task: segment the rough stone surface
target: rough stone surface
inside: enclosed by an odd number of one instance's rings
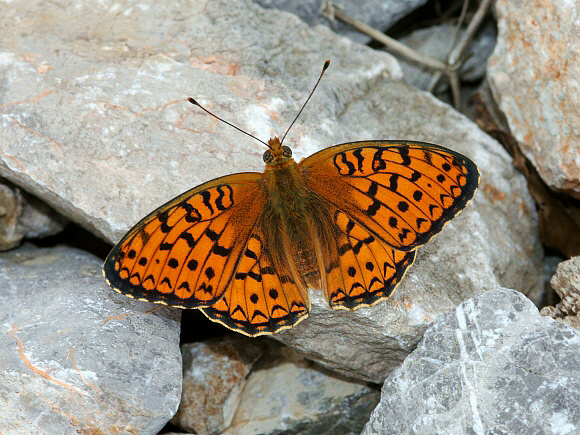
[[[246,382],[246,378],[253,364],[262,353],[260,347],[249,339],[240,335],[235,335],[194,343],[189,343],[182,345],[183,369],[183,378],[182,399],[178,410],[171,422],[184,429],[199,434],[219,434],[230,425],[240,401],[240,396]]]
[[[383,386],[380,404],[374,411],[362,435],[413,434],[574,434],[580,432],[580,358],[580,334],[574,329],[539,314],[535,305],[519,292],[499,288],[464,302],[453,311],[441,317],[427,330],[421,343],[402,365],[391,374]]]
[[[308,106],[285,140],[298,160],[334,143],[373,139],[412,139],[441,144],[468,155],[478,164],[482,175],[479,192],[461,215],[452,221],[435,240],[419,250],[417,259],[392,301],[352,312],[331,311],[318,291],[312,291],[312,315],[295,329],[282,334],[279,339],[306,352],[308,356],[351,377],[380,382],[413,349],[429,323],[467,298],[500,285],[516,288],[536,299],[541,285],[540,249],[534,208],[522,176],[513,169],[508,154],[473,123],[433,97],[403,84],[401,70],[394,58],[338,36],[324,26],[309,27],[293,15],[275,10],[266,10],[248,0],[195,1],[184,7],[158,2],[143,3],[138,7],[127,1],[87,3],[21,2],[0,5],[0,23],[3,33],[0,73],[5,84],[0,90],[0,130],[4,144],[0,158],[0,173],[42,198],[64,214],[113,242],[147,213],[178,194],[213,177],[243,171],[262,170],[262,146],[185,102],[190,94],[213,111],[263,139],[283,133],[308,95],[325,59],[331,59],[331,66]]]
[[[101,275],[101,261],[86,253],[70,248],[39,249],[28,246],[0,254],[0,324],[3,332],[0,336],[0,433],[14,435],[60,435],[133,433],[155,435],[177,410],[181,388],[181,356],[179,352],[179,312],[150,304],[137,303],[106,288]]]
[[[350,435],[359,434],[373,409],[378,402],[379,392],[361,383],[352,382],[314,365],[292,350],[287,348],[281,350],[278,358],[255,370],[250,374],[243,392],[240,404],[230,428],[223,435],[283,434],[320,435]]]
[[[576,256],[559,264],[556,273],[552,278],[550,282],[551,286],[562,300],[554,307],[544,307],[541,311],[541,315],[546,315],[559,320],[577,329],[580,329],[580,256]]]
[[[445,23],[435,26],[415,30],[399,41],[419,52],[446,62],[456,33],[457,26],[451,23]],[[497,35],[495,24],[491,19],[486,21],[477,33],[467,53],[468,58],[460,70],[460,79],[465,82],[473,82],[485,78],[487,60],[494,48]],[[400,62],[406,82],[423,90],[429,89],[433,76],[432,70],[422,68],[416,64],[409,62],[402,58]],[[441,92],[448,88],[448,81],[442,80],[436,91]],[[459,39],[465,34],[465,29],[461,29]]]
[[[40,201],[8,183],[4,183],[0,179],[0,251],[11,249],[19,245],[24,238],[40,238],[50,236],[62,231],[66,223],[66,219],[56,213]]]
[[[514,0],[499,0],[495,3],[498,20],[498,42],[488,65],[488,77],[495,98],[506,117],[512,133],[520,143],[521,150],[538,171],[543,180],[553,189],[566,191],[580,199],[580,65],[578,61],[580,50],[580,2],[564,0],[544,0],[533,2]]]
[[[371,26],[380,31],[386,30],[397,21],[419,7],[426,3],[426,0],[341,0],[332,2],[335,7],[340,7],[343,12]],[[309,24],[323,24],[329,26],[338,33],[344,35],[357,42],[365,44],[371,40],[368,36],[339,20],[326,18],[320,11],[323,0],[253,0],[257,3],[267,8],[275,8],[293,13]]]

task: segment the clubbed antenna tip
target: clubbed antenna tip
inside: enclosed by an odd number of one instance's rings
[[[326,60],[320,75],[315,85],[307,99],[298,113],[286,131],[280,142],[282,144],[286,136],[300,115],[313,94],[319,83],[323,75],[328,67],[330,63],[330,60]]]

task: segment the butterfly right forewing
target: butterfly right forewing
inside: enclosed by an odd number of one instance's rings
[[[325,236],[325,230],[317,229],[320,234],[324,264],[320,268],[326,279],[325,291],[331,307],[351,309],[372,304],[390,295],[415,258],[414,250],[439,232],[447,221],[454,217],[469,201],[477,188],[479,174],[475,165],[468,158],[446,148],[426,143],[398,141],[371,141],[337,145],[318,152],[300,163],[308,188],[320,198],[317,202],[325,205],[331,218],[326,220],[335,228],[335,236]]]
[[[327,148],[303,160],[300,164],[306,174],[309,189],[346,212],[372,233],[394,248],[407,251],[422,245],[441,230],[446,223],[465,207],[477,189],[479,174],[476,165],[465,156],[443,147],[427,143],[406,141],[370,141],[348,143]]]

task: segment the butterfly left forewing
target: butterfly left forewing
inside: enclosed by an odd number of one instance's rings
[[[268,199],[263,188],[262,173],[242,173],[219,178],[201,185],[183,194],[162,206],[143,219],[121,239],[106,259],[103,270],[108,283],[117,291],[131,297],[181,308],[200,308],[210,319],[249,336],[269,334],[288,328],[307,317],[309,309],[308,293],[291,257],[283,245],[275,215],[267,214]]]
[[[258,218],[266,201],[260,185],[261,173],[242,173],[219,178],[203,184],[179,196],[151,213],[134,226],[113,249],[105,261],[103,272],[108,283],[117,291],[131,297],[183,308],[194,308],[210,305],[219,299],[228,286],[243,246],[241,242],[252,229],[251,216]]]

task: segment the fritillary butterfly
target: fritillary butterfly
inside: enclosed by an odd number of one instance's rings
[[[263,173],[239,173],[211,180],[186,192],[152,212],[133,227],[112,250],[105,262],[103,271],[108,284],[123,295],[180,308],[198,308],[210,319],[248,336],[271,334],[291,327],[307,317],[310,310],[309,288],[320,288],[331,308],[349,310],[374,304],[390,296],[414,260],[416,248],[424,244],[442,229],[444,225],[464,208],[476,191],[479,177],[476,165],[467,157],[443,147],[423,142],[378,140],[346,143],[330,147],[296,163],[290,149],[275,136],[266,143],[269,149],[264,153],[265,169]]]

